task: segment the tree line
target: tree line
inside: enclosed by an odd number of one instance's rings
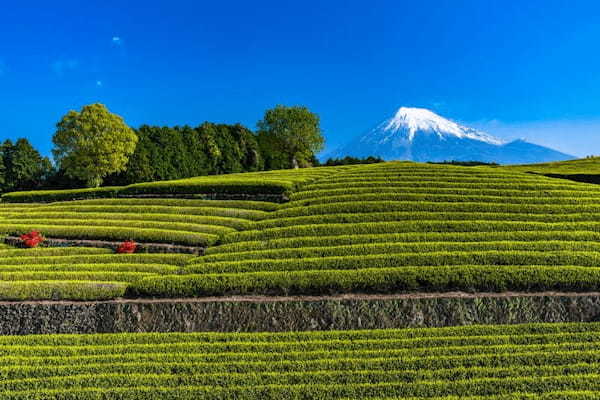
[[[54,162],[40,154],[27,139],[21,138],[14,143],[7,139],[0,147],[0,192],[24,190],[93,187],[101,185],[125,185],[134,183],[184,178],[197,176],[316,166],[320,164],[315,155],[325,146],[318,115],[301,106],[278,106],[266,111],[254,132],[240,124],[219,124],[206,122],[196,127],[186,126],[163,127],[146,125],[133,129],[127,125],[121,117],[110,112],[104,105],[97,103],[85,106],[79,111],[70,111],[57,123],[53,141]],[[324,165],[359,163],[364,160],[348,158],[329,160]],[[382,160],[370,157],[363,162],[378,162]]]

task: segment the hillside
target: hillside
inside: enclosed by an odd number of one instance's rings
[[[209,200],[182,198],[131,198],[131,187],[110,189],[126,198],[65,200],[82,196],[76,191],[5,194],[4,201],[51,200],[57,197],[64,201],[45,203],[5,203],[1,209],[0,232],[13,235],[37,229],[50,238],[120,240],[193,246],[206,255],[140,254],[129,255],[101,254],[79,255],[80,248],[64,249],[64,255],[44,253],[59,249],[12,250],[3,260],[0,295],[7,299],[38,298],[101,298],[126,296],[179,297],[236,294],[306,294],[438,292],[455,291],[595,291],[600,281],[600,222],[600,187],[494,167],[463,167],[400,162],[236,175],[137,185],[144,188],[143,196],[188,195],[214,196],[214,188],[239,196],[256,194],[265,182],[274,183],[290,200],[281,204],[246,200]]]
[[[594,290],[600,279],[598,248],[599,187],[486,167],[462,167],[401,163],[385,163],[351,168],[326,179],[305,185],[291,195],[291,200],[255,223],[251,229],[227,234],[221,239],[222,245],[207,249],[206,256],[194,259],[184,268],[188,276],[143,279],[135,286],[141,295],[166,296],[196,296],[232,293],[254,293],[303,294],[359,292],[388,293],[417,291]]]
[[[55,247],[24,249],[0,245],[0,329],[11,336],[0,336],[0,398],[5,399],[155,400],[170,399],[356,399],[585,400],[597,398],[600,327],[596,321],[600,311],[600,187],[501,167],[469,167],[400,162],[211,177],[92,190],[11,193],[4,196],[0,208],[0,232],[12,236],[39,229]],[[114,245],[133,238],[143,252],[115,255]],[[396,329],[417,326],[438,326],[425,329]]]

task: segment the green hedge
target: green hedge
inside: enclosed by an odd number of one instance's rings
[[[83,281],[106,282],[126,282],[131,283],[149,277],[162,276],[154,272],[138,272],[116,271],[91,271],[87,270],[75,271],[71,270],[67,271],[48,271],[30,271],[8,272],[0,271],[0,280],[4,285],[8,282],[49,281]]]
[[[356,201],[345,201],[337,203],[310,205],[299,205],[295,202],[286,203],[291,206],[269,214],[264,219],[268,219],[314,215],[346,213],[391,212],[470,212],[495,213],[552,214],[595,213],[600,213],[600,205],[590,204],[581,205],[562,204],[524,204],[456,202],[414,201],[401,202],[389,201],[371,200],[362,202]]]
[[[64,226],[29,224],[0,224],[0,233],[19,235],[28,232],[34,229],[42,232],[45,236],[54,238],[77,239],[110,240],[108,241],[122,241],[130,239],[141,242],[150,242],[196,246],[205,247],[215,243],[218,239],[217,235],[202,233],[177,231],[158,229],[126,228],[124,227]]]
[[[16,219],[20,220],[24,223],[30,220],[38,220],[47,219],[58,223],[62,220],[80,220],[83,218],[93,220],[104,220],[108,226],[113,220],[120,221],[140,221],[163,222],[175,222],[200,225],[209,225],[226,227],[230,227],[237,230],[242,230],[247,229],[252,226],[251,222],[245,219],[237,218],[213,216],[178,214],[135,213],[104,213],[100,212],[90,213],[83,213],[59,211],[60,212],[48,211],[44,211],[40,212],[35,211],[31,212],[5,215],[7,219]]]
[[[600,221],[600,213],[543,214],[512,213],[452,212],[401,212],[394,211],[390,212],[350,213],[328,214],[281,218],[271,218],[259,221],[253,225],[247,225],[248,228],[257,229],[317,224],[378,222],[389,221],[457,221],[475,221],[479,220],[539,222],[587,222]]]
[[[270,259],[299,259],[338,256],[350,256],[384,254],[419,253],[440,252],[473,251],[571,251],[600,252],[600,243],[587,241],[563,241],[553,240],[551,241],[500,241],[478,242],[424,242],[402,243],[369,243],[341,246],[332,246],[289,248],[278,248],[232,252],[211,252],[207,255],[193,259],[192,263],[206,263],[224,261],[232,261]]]
[[[124,374],[139,375],[145,374],[154,375],[196,375],[196,379],[205,379],[205,385],[215,385],[226,378],[215,375],[218,372],[231,375],[228,379],[227,385],[236,385],[244,378],[247,385],[256,385],[256,379],[271,383],[280,376],[280,383],[292,384],[316,382],[338,378],[342,380],[359,379],[369,376],[374,380],[383,381],[395,378],[397,382],[411,382],[419,380],[434,380],[467,379],[493,377],[537,376],[579,373],[589,373],[600,367],[597,363],[587,364],[535,366],[524,366],[506,365],[502,367],[491,366],[480,368],[469,368],[459,367],[454,370],[404,370],[403,359],[345,359],[341,358],[308,362],[287,363],[285,370],[279,369],[281,363],[276,363],[271,367],[262,362],[232,365],[229,369],[219,362],[211,366],[207,363],[177,362],[172,363],[144,362],[113,365],[110,371],[121,379]],[[56,377],[45,382],[37,380],[37,384],[64,385],[64,381],[57,377],[68,377],[72,374],[86,376],[107,374],[107,365],[93,364],[62,367],[39,368],[32,371],[30,368],[14,368],[5,372],[4,376],[11,380],[5,385],[0,384],[0,391],[8,386],[13,390],[18,387],[27,390],[35,381],[22,381],[33,376],[34,378]],[[210,374],[199,375],[199,371],[210,371]],[[367,372],[351,374],[353,370]]]
[[[113,254],[112,250],[103,248],[81,247],[37,247],[39,248],[20,249],[10,248],[0,249],[0,259],[7,257],[17,257],[56,256],[83,255],[92,255]]]
[[[127,287],[127,283],[103,282],[92,282],[63,280],[61,281],[28,281],[6,282],[0,281],[0,299],[5,300],[105,300],[123,296]]]
[[[16,273],[26,274],[27,273],[35,273],[40,277],[42,272],[47,273],[62,272],[66,273],[71,271],[76,272],[136,272],[158,274],[176,274],[180,272],[182,267],[170,264],[146,263],[93,263],[89,264],[85,263],[68,263],[64,264],[56,263],[12,264],[3,264],[0,259],[0,275],[7,273],[11,273],[11,278],[0,278],[6,280],[15,280]],[[33,280],[30,278],[26,279],[21,280]]]
[[[338,246],[375,243],[388,243],[403,242],[407,243],[430,242],[477,242],[500,241],[522,241],[526,242],[541,241],[600,241],[600,232],[579,231],[506,231],[504,232],[420,232],[377,234],[363,234],[345,235],[305,236],[263,240],[254,240],[233,242],[212,247],[208,247],[205,251],[206,255],[236,252],[293,248]]]
[[[2,220],[2,225],[9,226],[28,224],[33,230],[37,226],[50,226],[61,227],[65,226],[72,227],[97,227],[126,228],[155,229],[186,232],[204,233],[218,236],[237,231],[233,228],[224,226],[164,221],[150,221],[146,220],[142,221],[136,220],[97,219],[87,218],[84,214],[80,214],[78,218],[74,219],[54,219],[50,218],[28,219],[23,220],[16,218],[7,218]],[[0,230],[4,229],[0,226]]]
[[[28,191],[14,192],[6,193],[1,196],[2,201],[10,203],[48,202],[63,201],[77,199],[102,198],[116,197],[119,191],[120,187],[101,187],[99,188],[76,189],[66,190],[50,190]]]
[[[364,178],[343,181],[339,181],[331,179],[323,182],[304,186],[300,191],[328,190],[358,187],[370,187],[395,186],[404,187],[408,186],[414,188],[436,187],[441,188],[471,188],[476,189],[539,190],[567,189],[576,190],[581,187],[585,190],[594,189],[581,184],[569,182],[564,184],[559,181],[542,181],[536,178],[527,180],[516,179],[491,180],[480,178],[459,179],[447,178],[439,178],[429,179],[416,176],[405,179],[389,178],[391,179],[374,179],[366,174]],[[596,187],[592,192],[597,193]]]
[[[406,202],[428,202],[451,203],[474,203],[532,205],[556,205],[560,204],[571,205],[596,205],[600,197],[596,196],[588,197],[575,197],[577,198],[563,197],[559,198],[549,197],[513,196],[509,197],[503,196],[465,195],[414,193],[405,193],[401,192],[393,193],[378,193],[375,188],[371,194],[353,194],[334,196],[328,196],[312,199],[296,201],[282,204],[282,208],[293,207],[297,207],[309,205],[325,204],[351,202],[383,201]]]
[[[447,187],[429,184],[425,184],[421,187],[413,185],[397,184],[385,184],[378,187],[369,186],[351,187],[342,188],[327,190],[328,189],[300,191],[293,193],[290,197],[290,201],[306,200],[331,196],[371,194],[375,189],[380,193],[396,193],[400,192],[404,193],[423,194],[441,194],[499,196],[507,197],[516,196],[537,197],[542,196],[555,198],[572,197],[589,197],[600,196],[600,190],[595,188],[577,188],[577,190],[566,190],[562,186],[550,189],[526,188],[519,190],[512,186],[500,189],[494,188],[485,188],[485,185],[470,185],[467,187]]]
[[[118,194],[127,195],[156,194],[209,194],[213,193],[228,194],[270,194],[283,195],[292,191],[296,187],[293,183],[282,180],[269,180],[242,178],[238,180],[228,179],[219,181],[215,179],[190,178],[190,179],[175,181],[165,181],[135,184],[123,187]]]
[[[533,378],[519,378],[488,380],[472,380],[452,382],[434,382],[425,385],[420,383],[406,384],[399,383],[355,384],[320,384],[245,386],[180,386],[176,387],[138,386],[103,388],[77,388],[50,390],[40,393],[35,391],[7,392],[5,400],[26,399],[38,400],[57,399],[106,400],[114,399],[127,400],[139,399],[155,400],[195,400],[199,399],[214,400],[228,399],[251,400],[262,399],[266,400],[286,398],[292,400],[349,398],[356,399],[372,398],[376,396],[399,396],[404,399],[413,395],[423,399],[432,399],[436,396],[455,395],[468,400],[470,395],[484,395],[491,400],[500,399],[540,399],[535,393],[544,392],[557,392],[542,395],[541,399],[586,399],[598,399],[591,392],[582,393],[572,391],[598,390],[597,380],[600,375],[586,374],[567,377],[546,378],[537,380]],[[516,392],[507,396],[508,392]],[[454,398],[443,397],[448,400]],[[594,384],[585,384],[589,381]]]
[[[248,210],[231,208],[213,207],[187,207],[165,206],[141,205],[92,205],[64,203],[56,203],[56,204],[45,206],[42,208],[36,208],[34,212],[42,212],[46,211],[53,212],[100,213],[133,213],[146,214],[150,213],[169,214],[181,214],[228,217],[250,219],[261,219],[268,213],[258,210]]]
[[[163,297],[192,297],[231,294],[309,294],[320,295],[328,293],[393,293],[423,291],[449,291],[458,290],[476,292],[513,290],[518,291],[538,291],[547,290],[584,291],[597,290],[600,280],[600,269],[595,267],[557,267],[540,266],[533,268],[529,266],[444,266],[436,267],[375,268],[348,270],[294,271],[168,276],[144,279],[130,287],[130,294],[135,295]]]
[[[168,387],[175,381],[182,386],[213,387],[217,388],[225,384],[232,389],[241,386],[253,388],[270,385],[326,385],[334,382],[338,385],[357,385],[375,382],[379,385],[388,383],[400,387],[403,383],[407,388],[414,384],[451,386],[450,382],[457,381],[479,380],[486,382],[502,379],[518,381],[524,376],[529,381],[536,377],[542,380],[549,377],[567,374],[574,377],[581,376],[596,376],[598,365],[581,365],[547,368],[516,368],[497,371],[492,369],[482,370],[457,371],[453,374],[443,374],[413,373],[395,370],[385,371],[366,370],[360,371],[320,371],[277,373],[230,374],[223,376],[217,374],[187,373],[166,373],[156,374],[146,373],[136,374],[132,373],[122,374],[105,372],[100,374],[52,378],[41,381],[16,380],[0,382],[0,391],[55,390],[62,390],[74,387],[89,387],[109,389],[128,386],[133,382],[140,387]],[[440,384],[439,380],[445,380],[445,385]],[[600,383],[592,386],[600,389]],[[412,390],[419,391],[419,387]]]
[[[567,222],[555,223],[508,221],[402,221],[400,222],[381,222],[346,224],[342,223],[330,224],[307,225],[273,228],[236,232],[225,235],[222,239],[223,243],[254,240],[264,240],[289,237],[308,236],[377,234],[388,233],[435,232],[469,232],[528,231],[600,231],[600,222]]]
[[[165,333],[151,332],[131,334],[109,333],[83,335],[77,334],[30,335],[20,336],[0,336],[0,346],[24,347],[36,345],[57,346],[106,346],[140,344],[162,344],[182,342],[189,343],[195,342],[218,343],[241,342],[284,342],[345,340],[344,341],[395,339],[394,343],[403,348],[430,347],[446,347],[458,344],[471,345],[490,344],[547,344],[591,342],[598,341],[600,333],[600,322],[586,322],[584,323],[537,323],[502,325],[468,325],[428,328],[349,330],[261,332],[175,332]],[[7,367],[9,360],[0,358],[0,366]],[[36,364],[36,360],[22,359],[21,363]],[[576,362],[590,362],[588,358],[577,358]],[[562,357],[568,357],[566,352]]]
[[[78,200],[68,202],[69,205],[115,205],[122,206],[127,205],[184,207],[211,207],[266,211],[273,211],[278,209],[278,204],[274,203],[257,201],[233,200],[212,200],[155,198],[119,198],[115,199]],[[61,203],[52,203],[54,204],[41,205],[45,207],[61,206]]]
[[[62,255],[46,255],[43,253],[40,255],[16,256],[6,257],[0,257],[0,264],[7,265],[47,264],[87,264],[110,263],[142,263],[176,265],[180,266],[184,264],[193,257],[187,254],[151,254],[147,253],[139,254],[92,254]]]
[[[571,251],[492,251],[446,251],[422,253],[408,253],[338,256],[315,258],[265,259],[196,263],[186,267],[186,271],[194,273],[226,273],[264,271],[289,271],[380,268],[390,268],[418,266],[427,267],[433,266],[494,265],[522,265],[537,266],[541,265],[550,266],[560,266],[569,265],[591,267],[600,267],[600,253],[592,251],[587,252]]]

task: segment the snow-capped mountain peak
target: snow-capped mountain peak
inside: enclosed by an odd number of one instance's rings
[[[442,117],[427,109],[421,108],[405,107],[401,107],[392,118],[385,121],[376,128],[372,133],[379,132],[380,140],[389,141],[399,134],[403,134],[405,139],[412,141],[418,132],[435,133],[442,139],[448,136],[452,136],[458,138],[466,138],[485,142],[498,145],[503,143],[503,141],[485,133],[458,124]]]
[[[410,160],[423,162],[432,161],[471,161],[492,162],[502,164],[519,164],[565,160],[574,157],[548,148],[523,141],[513,141],[508,143],[478,130],[464,126],[440,116],[429,110],[421,108],[401,107],[392,117],[385,120],[369,131],[323,157],[341,158],[346,156],[359,157],[377,156],[387,160]]]

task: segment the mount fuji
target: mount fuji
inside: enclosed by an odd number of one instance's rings
[[[377,156],[387,160],[409,160],[422,162],[459,161],[470,161],[493,162],[500,164],[521,164],[568,160],[576,157],[542,146],[520,140],[506,142],[481,131],[458,124],[442,117],[427,109],[417,108],[401,107],[392,118],[386,119],[369,132],[356,138],[346,145],[326,155],[326,157],[338,158],[348,156],[358,157]]]

